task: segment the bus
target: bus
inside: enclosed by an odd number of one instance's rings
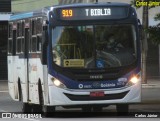
[[[112,105],[116,105],[117,112],[129,112],[129,104],[141,102],[141,56],[140,33],[140,24],[135,9],[128,4],[124,3],[104,2],[106,3],[83,3],[63,5],[59,5],[50,7],[46,7],[40,10],[29,12],[15,14],[10,17],[8,32],[8,83],[10,96],[16,101],[21,101],[22,105],[22,111],[25,112],[43,111],[45,115],[56,112],[56,107],[61,106],[67,108],[78,107],[82,109],[82,111],[102,111],[104,106]]]

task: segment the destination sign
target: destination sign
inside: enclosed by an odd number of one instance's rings
[[[126,18],[128,15],[128,8],[126,7],[113,7],[109,6],[111,7],[95,7],[83,8],[85,7],[81,8],[59,8],[57,11],[58,14],[57,15],[59,19],[64,20],[92,20],[96,19],[94,20],[101,19],[99,20],[106,19],[119,19]]]

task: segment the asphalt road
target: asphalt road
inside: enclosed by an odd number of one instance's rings
[[[16,102],[12,100],[8,93],[8,91],[0,91],[0,112],[6,113],[9,112],[19,112],[20,114],[21,110],[21,104],[20,102]],[[144,113],[148,113],[148,114],[152,113],[154,114],[155,112],[159,112],[160,115],[160,104],[156,103],[154,104],[138,104],[130,105],[130,112],[133,113],[131,112]],[[94,113],[95,118],[96,116],[101,117],[107,117],[107,114],[116,113],[116,107],[113,105],[110,106],[105,108],[103,108],[103,112],[102,115],[99,115],[99,112],[97,115]],[[81,112],[81,110],[79,109],[73,109],[67,110],[60,107],[57,107],[58,112],[62,112],[61,114],[56,116],[57,117],[64,117],[66,116],[65,112],[63,116],[63,111],[68,112],[70,118],[72,118],[76,116],[74,115],[73,117],[72,113],[75,112]],[[81,114],[83,115],[79,115],[81,116],[84,117],[82,116],[86,117],[86,114]],[[79,116],[78,114],[77,117]],[[43,115],[42,116],[43,118]]]
[[[126,118],[119,118],[119,116],[115,115],[116,113],[116,106],[112,105],[108,107],[104,108],[102,113],[93,113],[87,114],[82,112],[82,115],[80,109],[73,109],[67,110],[60,107],[57,107],[57,110],[61,112],[63,112],[54,116],[55,117],[46,118],[42,115],[38,115],[43,118],[39,118],[37,119],[31,118],[17,118],[7,119],[5,118],[0,120],[5,120],[11,121],[9,120],[22,121],[28,121],[26,120],[35,121],[48,121],[52,120],[59,121],[83,121],[85,120],[90,121],[106,121],[107,118],[107,120],[119,121],[121,120],[126,121],[130,120],[130,121],[139,119],[140,117],[140,120],[145,120],[145,121],[153,119],[154,115],[158,115],[159,118],[154,118],[155,121],[160,119],[160,103],[158,99],[157,101],[155,100],[159,98],[159,89],[147,89],[147,88],[142,90],[142,104],[138,104],[130,105],[129,110],[130,108],[131,117],[133,117],[133,119],[131,118],[127,119],[129,118],[126,116],[122,116]],[[21,111],[21,104],[22,103],[13,101],[9,95],[8,91],[7,84],[1,82],[0,87],[0,118],[2,115],[2,113],[13,113],[18,112],[18,114],[22,114]],[[148,119],[149,118],[141,118],[147,116],[150,114],[153,114],[153,117]],[[157,95],[152,95],[155,94]]]

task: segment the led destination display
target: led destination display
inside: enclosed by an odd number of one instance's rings
[[[84,8],[60,8],[58,9],[59,19],[64,20],[86,20],[103,19],[119,19],[126,18],[128,14],[128,8],[126,7],[92,7],[86,8],[82,7]]]

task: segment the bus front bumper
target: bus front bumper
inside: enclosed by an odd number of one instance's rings
[[[94,89],[87,89],[83,90],[79,89],[76,90],[66,89],[59,88],[53,85],[50,85],[49,88],[49,104],[47,105],[56,106],[64,106],[81,105],[85,105],[90,104],[88,105],[97,104],[111,104],[128,103],[137,103],[141,101],[141,85],[142,84],[138,83],[134,85],[129,87],[117,89],[104,90],[100,89],[92,90]],[[102,92],[105,94],[102,96],[96,96],[94,97],[90,96],[91,91],[92,92]]]

